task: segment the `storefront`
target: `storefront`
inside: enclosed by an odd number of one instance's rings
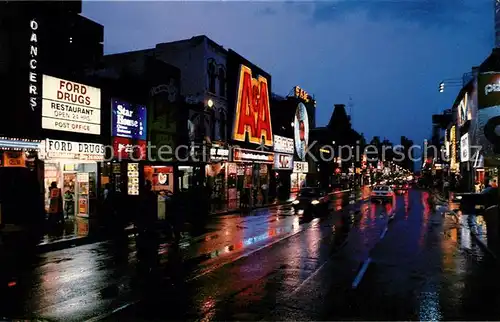
[[[43,203],[41,199],[41,177],[40,162],[37,162],[37,156],[40,146],[40,141],[2,137],[0,140],[0,212],[0,229],[7,225],[24,226],[34,224],[37,229],[43,214]],[[29,200],[29,202],[20,205],[21,200]]]
[[[223,201],[232,199],[234,204],[237,198],[235,188],[234,178],[236,174],[236,165],[233,163],[228,163],[230,150],[228,148],[221,146],[213,146],[210,150],[210,162],[205,165],[205,172],[206,184],[208,188],[209,194],[212,204],[222,204]],[[229,193],[228,181],[232,181],[231,193]]]
[[[253,203],[260,201],[263,196],[261,194],[261,188],[263,184],[269,185],[270,170],[274,163],[274,153],[247,149],[233,148],[233,161],[237,164],[236,169],[236,184],[237,194],[240,199],[244,192],[252,194],[251,197]]]
[[[275,190],[279,199],[288,199],[291,189],[291,174],[294,168],[294,155],[295,151],[294,146],[294,140],[290,138],[274,135],[274,162],[272,172],[274,173],[270,177],[271,181],[270,188]]]
[[[75,142],[51,139],[47,139],[41,142],[39,157],[44,163],[44,169],[43,182],[45,189],[45,206],[48,210],[49,202],[49,188],[54,181],[58,188],[61,188],[63,195],[63,208],[68,215],[74,215],[84,217],[88,217],[95,214],[97,206],[98,194],[98,189],[100,182],[98,175],[100,166],[98,163],[104,161],[105,152],[104,145],[96,143]]]
[[[291,175],[291,192],[294,193],[298,192],[301,188],[305,186],[306,184],[307,173],[309,172],[309,167],[307,162],[301,161],[295,161],[293,171]]]

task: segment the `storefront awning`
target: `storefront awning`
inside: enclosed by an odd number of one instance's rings
[[[17,151],[26,150],[39,150],[40,148],[40,141],[38,140],[20,139],[13,138],[1,137],[0,140],[0,149],[7,150],[19,150]]]

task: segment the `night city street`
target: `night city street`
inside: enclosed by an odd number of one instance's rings
[[[3,298],[1,312],[11,318],[38,318],[60,321],[107,320],[111,321],[164,320],[462,320],[494,319],[498,311],[495,292],[498,280],[494,273],[496,265],[477,245],[466,228],[462,228],[454,217],[443,214],[447,207],[441,204],[434,213],[426,203],[427,192],[413,190],[397,198],[396,207],[366,201],[366,190],[356,196],[346,193],[335,197],[332,212],[327,216],[301,223],[288,206],[260,210],[247,216],[231,215],[214,218],[207,228],[210,232],[196,238],[184,238],[177,253],[169,244],[160,244],[156,259],[152,256],[139,264],[134,240],[131,236],[126,243],[103,242],[42,254],[17,273],[17,283]]]
[[[478,321],[500,320],[500,0],[270,1],[10,1],[0,0],[0,289],[0,321],[102,322],[107,321]]]

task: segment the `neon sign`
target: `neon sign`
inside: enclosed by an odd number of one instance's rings
[[[298,86],[295,86],[294,89],[294,93],[295,97],[301,99],[307,103],[310,102],[310,96],[307,91],[304,90]]]
[[[267,80],[265,77],[259,75],[258,78],[253,78],[251,69],[241,64],[240,68],[238,92],[236,106],[235,121],[233,129],[233,139],[244,142],[248,133],[249,143],[260,144],[262,143],[267,146],[273,146],[273,137],[271,124],[269,98],[269,92]]]
[[[37,82],[37,65],[38,47],[38,43],[37,34],[38,24],[36,20],[30,20],[30,28],[31,32],[30,39],[30,49],[29,72],[29,98],[30,106],[33,111],[36,109],[37,105],[38,85]]]

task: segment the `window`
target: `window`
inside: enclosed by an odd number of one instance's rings
[[[219,95],[222,97],[226,97],[226,75],[225,71],[223,67],[219,67]]]
[[[208,91],[211,93],[216,94],[216,67],[215,60],[213,59],[209,59],[208,62],[208,69],[207,73],[208,77]]]

